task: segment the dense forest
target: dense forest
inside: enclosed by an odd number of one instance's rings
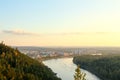
[[[0,80],[61,80],[61,79],[57,77],[55,73],[53,73],[51,69],[46,66],[41,62],[41,63],[25,55],[20,52],[19,51],[18,49],[14,49],[6,45],[2,42],[1,44],[0,42]]]
[[[85,69],[93,73],[99,77],[102,79],[100,80],[120,80],[120,55],[118,54],[113,54],[111,55],[104,55],[100,56],[96,55],[97,56],[89,55],[83,55],[75,57],[74,56],[73,62],[76,64],[81,66],[81,68]]]

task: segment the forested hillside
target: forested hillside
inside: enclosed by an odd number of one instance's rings
[[[78,64],[83,68],[95,74],[103,80],[120,80],[120,55],[116,54],[111,54],[113,55],[107,55],[103,56],[105,55],[99,56],[85,55],[80,56],[76,57],[74,57],[73,62],[78,65]]]
[[[53,73],[51,69],[46,66],[42,63],[40,63],[37,61],[23,54],[16,49],[14,49],[8,46],[3,43],[0,43],[0,80],[61,80],[61,79],[57,77],[55,73]]]

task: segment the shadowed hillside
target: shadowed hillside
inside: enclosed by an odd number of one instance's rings
[[[55,73],[53,73],[51,69],[46,66],[42,63],[40,63],[37,61],[23,54],[16,49],[14,49],[8,46],[3,43],[0,43],[0,80],[61,80],[61,79],[57,77]]]
[[[81,65],[82,68],[87,70],[95,74],[103,80],[120,80],[120,54],[112,54],[110,55],[105,55],[99,56],[85,55],[74,57],[73,62],[78,65],[78,64]]]

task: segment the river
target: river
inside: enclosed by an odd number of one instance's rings
[[[43,61],[43,63],[53,70],[53,72],[57,73],[57,76],[61,78],[63,80],[74,80],[74,77],[75,69],[78,67],[72,62],[73,58],[60,58],[58,59],[54,59]],[[82,69],[80,70],[84,73],[86,73],[86,78],[85,76],[86,80],[100,80],[98,77],[86,70]]]

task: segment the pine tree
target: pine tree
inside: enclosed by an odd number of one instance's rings
[[[74,80],[87,80],[85,78],[86,74],[81,72],[79,65],[78,65],[76,70],[75,68],[75,71]]]

